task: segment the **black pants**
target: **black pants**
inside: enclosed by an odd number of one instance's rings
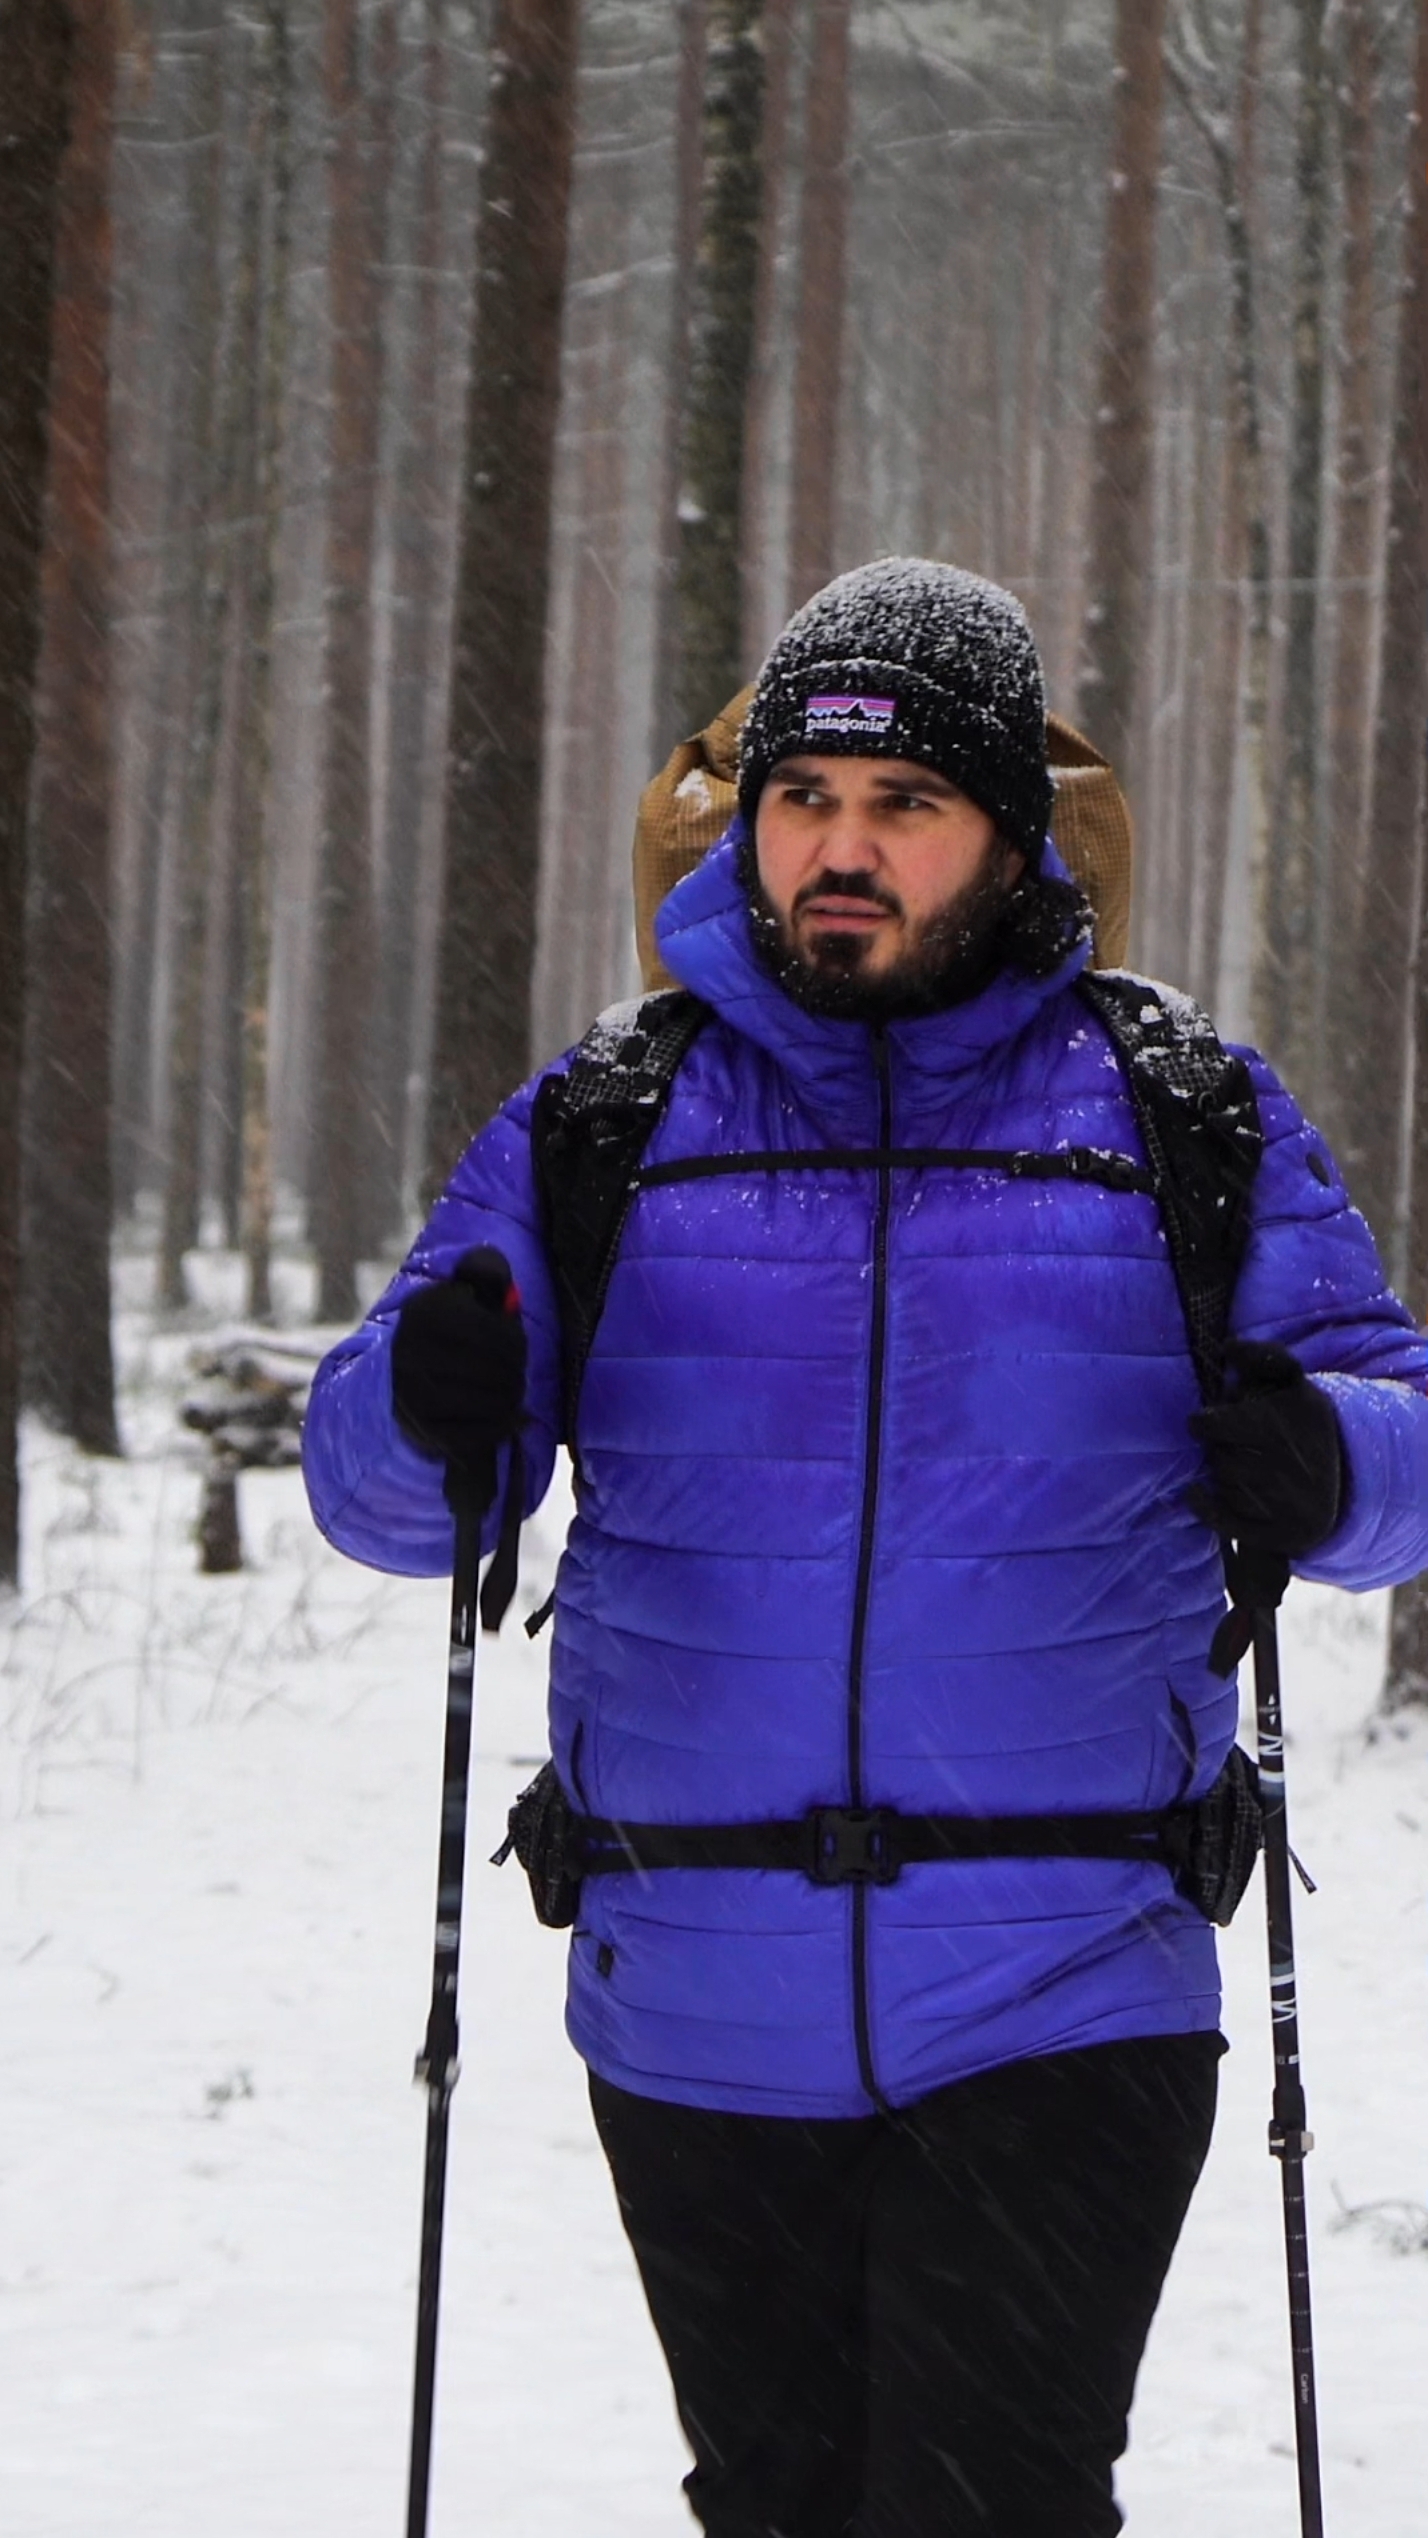
[[[1122,2525],[1112,2491],[1141,2352],[1212,2130],[1220,2038],[1201,2035],[1133,2040],[1017,2063],[942,2090],[893,2117],[811,2122],[685,2109],[590,2081],[594,2113],[695,2462],[685,2490],[709,2538],[1112,2538]]]

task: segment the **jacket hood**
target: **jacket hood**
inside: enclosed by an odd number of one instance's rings
[[[672,976],[713,1008],[726,1023],[769,1052],[820,1108],[865,1115],[871,1092],[871,1030],[866,1022],[810,1014],[784,992],[758,955],[739,866],[746,830],[737,814],[716,848],[670,892],[655,916],[658,949]],[[1013,967],[1004,968],[976,997],[931,1014],[893,1021],[886,1027],[913,1110],[939,1110],[958,1083],[983,1068],[991,1055],[1022,1033],[1087,964],[1092,947],[1087,933],[1049,975],[1034,978]],[[1040,877],[1067,881],[1067,869],[1048,838]],[[910,1115],[906,1098],[900,1105],[906,1127]]]

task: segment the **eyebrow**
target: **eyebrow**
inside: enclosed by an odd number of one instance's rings
[[[888,792],[924,790],[954,798],[959,789],[934,769],[918,768],[905,773],[879,775],[873,779],[875,786]],[[776,764],[769,780],[814,785],[826,780],[822,772],[810,759],[789,758]]]

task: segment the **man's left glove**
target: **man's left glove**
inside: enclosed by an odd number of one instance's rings
[[[1229,1342],[1224,1349],[1225,1366],[1239,1381],[1235,1396],[1198,1412],[1189,1421],[1191,1433],[1204,1445],[1211,1483],[1189,1492],[1191,1506],[1218,1534],[1237,1543],[1241,1552],[1291,1562],[1307,1556],[1335,1530],[1347,1487],[1339,1424],[1331,1400],[1307,1375],[1289,1349],[1270,1343]]]
[[[441,1458],[472,1484],[483,1505],[495,1498],[497,1449],[518,1431],[523,1403],[527,1352],[519,1298],[504,1257],[489,1246],[465,1253],[451,1278],[420,1287],[401,1307],[392,1341],[391,1366],[393,1404],[398,1423],[420,1448]]]

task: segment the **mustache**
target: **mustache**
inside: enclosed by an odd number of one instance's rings
[[[900,918],[904,913],[903,904],[896,894],[878,881],[871,872],[837,872],[825,870],[798,891],[792,903],[791,915],[796,918],[813,900],[841,897],[868,902]]]

